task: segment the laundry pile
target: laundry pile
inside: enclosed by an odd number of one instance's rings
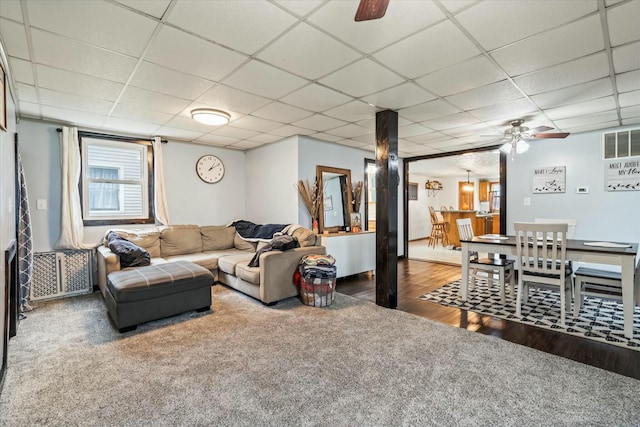
[[[336,284],[336,268],[334,256],[328,255],[321,255],[312,254],[303,256],[300,261],[298,268],[294,277],[294,281],[300,289],[300,296],[303,303],[307,305],[318,307],[323,307],[331,305],[334,301]]]

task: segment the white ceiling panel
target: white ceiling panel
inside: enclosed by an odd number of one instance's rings
[[[612,54],[615,71],[616,73],[620,73],[637,69],[640,69],[640,42],[636,42],[631,44],[625,45],[620,47],[614,48]]]
[[[275,135],[283,137],[288,137],[296,135],[308,135],[315,134],[317,131],[296,126],[288,125],[276,129],[269,132],[269,134]]]
[[[265,144],[275,142],[281,140],[282,138],[278,136],[272,135],[265,133],[261,133],[253,137],[247,139],[248,141],[255,142],[262,144]]]
[[[511,100],[520,98],[524,95],[509,81],[505,80],[482,87],[454,95],[445,98],[447,101],[463,110],[470,110]]]
[[[16,82],[20,82],[31,85],[35,85],[35,82],[33,72],[33,64],[26,60],[21,59],[14,57],[9,57],[9,67],[11,71],[11,75],[14,77]]]
[[[292,125],[314,130],[320,132],[322,132],[342,126],[346,125],[346,122],[339,120],[326,116],[320,114],[316,114],[312,116],[292,123]]]
[[[421,122],[440,117],[442,117],[450,115],[461,111],[445,101],[438,99],[415,106],[403,109],[398,112],[404,118],[417,122]]]
[[[436,141],[443,141],[445,140],[450,141],[451,137],[447,135],[440,132],[432,132],[430,133],[422,134],[414,136],[407,137],[403,138],[411,142],[423,144],[429,144]]]
[[[401,126],[398,129],[398,138],[405,138],[432,133],[434,129],[431,129],[419,124],[409,124],[411,125]]]
[[[157,133],[168,138],[174,138],[180,140],[188,140],[186,141],[196,140],[204,134],[201,132],[197,132],[189,130],[181,129],[165,126],[158,129]]]
[[[202,134],[210,132],[213,128],[211,126],[197,122],[196,126],[193,126],[192,122],[193,120],[187,116],[179,115],[174,117],[163,125],[166,127],[188,130],[198,132]]]
[[[366,102],[379,106],[385,109],[392,109],[394,110],[408,107],[429,101],[437,98],[432,94],[413,83],[404,83],[400,85],[362,98]]]
[[[321,79],[320,83],[336,88],[341,91],[350,95],[357,97],[368,95],[401,83],[403,79],[392,72],[386,69],[369,59],[363,59]]]
[[[322,112],[348,102],[353,98],[328,88],[315,83],[306,86],[282,98],[281,101],[311,111],[318,112]]]
[[[620,94],[618,98],[619,100],[620,107],[626,107],[633,106],[638,104],[638,99],[640,99],[640,90],[636,90],[638,91],[627,92]]]
[[[288,123],[296,121],[312,115],[312,112],[295,107],[277,101],[269,104],[253,112],[252,115],[263,118],[284,123]]]
[[[300,17],[305,16],[313,10],[323,3],[323,0],[307,0],[303,1],[297,0],[275,0],[277,4],[278,4],[285,8],[289,11]]]
[[[607,10],[607,19],[610,37],[612,46],[618,46],[630,42],[640,40],[640,2],[636,0],[630,1]]]
[[[534,72],[514,79],[516,84],[528,94],[532,95],[550,91],[598,79],[609,75],[609,67],[606,54],[602,53],[589,56]]]
[[[374,54],[373,57],[389,66],[402,75],[411,78],[415,78],[475,56],[481,53],[472,42],[451,22],[446,21],[409,37]],[[447,48],[443,49],[442,40],[447,40]]]
[[[296,22],[295,18],[280,8],[266,1],[248,1],[219,0],[215,1],[178,1],[169,14],[167,21],[182,28],[228,47],[249,54],[253,54],[263,47],[286,29]]]
[[[343,137],[326,133],[319,132],[312,135],[316,139],[323,141],[333,142],[337,142],[346,139]],[[357,139],[355,138],[357,137],[350,138],[354,140]]]
[[[509,101],[482,108],[469,111],[470,114],[483,121],[509,119],[516,119],[522,116],[528,115],[538,110],[532,102],[525,98]]]
[[[366,53],[370,53],[408,36],[413,33],[436,23],[444,19],[444,15],[433,2],[421,1],[394,0],[388,9],[383,19],[358,22],[354,25],[355,12],[358,6],[358,0],[328,1],[309,17],[308,21],[324,29],[328,33],[344,41],[348,44]]]
[[[632,117],[634,118],[624,119],[622,121],[622,125],[626,125],[624,126],[631,125],[636,125],[640,124],[640,117]],[[617,126],[617,122],[616,120],[615,124],[611,125],[611,127]]]
[[[31,26],[116,52],[134,56],[139,56],[147,44],[157,25],[155,21],[141,15],[132,13],[116,5],[104,2],[81,2],[74,0],[56,0],[58,1],[26,2]]]
[[[553,1],[539,0],[517,1],[494,1],[480,2],[457,15],[456,18],[485,49],[489,51],[561,25],[593,12],[597,11],[597,3],[593,0],[583,0],[579,1],[567,0],[557,0]]]
[[[128,7],[132,8],[159,19],[163,16],[168,7],[172,0],[156,0],[152,1],[146,0],[115,0],[118,2]]]
[[[615,109],[616,105],[613,96],[608,96],[606,97],[597,99],[573,104],[555,108],[547,109],[546,112],[547,116],[553,120],[557,120],[600,112]]]
[[[19,58],[29,60],[30,58],[29,48],[24,27],[24,25],[0,18],[0,36],[7,47],[6,50],[8,55]]]
[[[41,105],[24,101],[19,102],[19,107],[24,117],[28,117],[41,118]]]
[[[356,60],[362,56],[357,52],[305,23],[301,23],[258,54],[257,57],[271,64],[295,74],[311,79],[317,79],[338,69]]]
[[[591,131],[598,130],[603,130],[608,128],[613,127],[619,126],[619,122],[616,120],[613,121],[594,123],[582,126],[578,126],[571,128],[566,129],[568,132],[575,133]]]
[[[116,101],[124,86],[123,84],[87,75],[41,65],[36,65],[39,87],[52,89],[73,94],[97,98],[109,101]]]
[[[370,118],[375,116],[376,112],[376,108],[361,101],[356,100],[332,109],[325,111],[324,114],[335,118],[352,122],[356,122]]]
[[[440,0],[440,2],[449,12],[456,13],[462,10],[471,6],[480,0]]]
[[[326,134],[334,135],[343,138],[352,138],[363,135],[368,134],[369,130],[360,126],[353,124],[350,124],[333,129],[327,131]]]
[[[112,102],[102,100],[83,96],[60,92],[47,89],[41,88],[39,92],[40,96],[40,102],[44,105],[62,108],[71,110],[75,110],[102,115],[107,115],[113,106]]]
[[[231,110],[247,114],[270,103],[270,99],[248,93],[223,85],[217,85],[197,99],[198,102],[220,109],[228,111]]]
[[[32,35],[34,56],[37,63],[109,80],[122,83],[126,82],[136,63],[136,59],[117,53],[111,52],[76,41],[32,28]]]
[[[243,140],[228,146],[228,148],[240,150],[245,150],[258,147],[262,145],[261,143],[248,140]]]
[[[214,81],[218,81],[247,60],[246,56],[170,27],[164,26],[151,44],[145,56],[145,60],[179,71]]]
[[[551,108],[602,97],[613,94],[611,80],[609,77],[569,87],[532,96],[532,100],[541,108]]]
[[[478,123],[478,119],[465,112],[461,112],[453,115],[426,121],[421,123],[423,125],[431,129],[438,130],[446,130],[460,127],[473,125]]]
[[[508,76],[502,71],[492,62],[484,56],[479,56],[432,73],[415,80],[418,84],[432,92],[441,96],[445,96],[469,90],[505,79]]]
[[[253,60],[244,65],[232,75],[223,82],[227,85],[269,98],[277,99],[305,85],[307,81],[294,75],[255,60]]]
[[[5,18],[19,22],[24,22],[22,14],[21,3],[18,1],[2,1],[0,4],[0,17]]]
[[[186,100],[135,87],[129,86],[124,92],[120,100],[121,103],[169,114],[177,114],[188,106],[190,102]]]
[[[624,73],[623,73],[616,76],[616,84],[618,92],[625,92],[640,89],[640,70],[636,70]]]
[[[564,130],[588,125],[593,124],[613,121],[617,119],[617,112],[613,110],[591,114],[578,116],[565,119],[561,119],[553,121],[559,128]]]
[[[564,62],[603,50],[604,44],[600,22],[598,15],[593,15],[578,21],[532,37],[496,51],[491,54],[500,66],[511,76],[517,76]]]
[[[71,110],[58,107],[54,107],[41,104],[42,116],[52,120],[58,121],[62,124],[79,127],[80,126],[86,126],[94,128],[101,128],[106,118],[105,116],[76,110]]]
[[[258,132],[268,132],[275,129],[282,127],[283,123],[275,121],[247,115],[237,120],[233,121],[232,125],[236,127],[240,127],[244,129],[252,130]]]
[[[108,130],[112,130],[121,133],[130,133],[136,135],[145,134],[150,135],[154,135],[159,128],[158,125],[146,122],[135,121],[128,118],[116,117],[111,116],[106,118],[103,124],[103,129]]]
[[[636,117],[640,117],[640,106],[636,105],[632,106],[634,107],[622,107],[620,110],[621,116],[623,119],[627,119]]]
[[[195,140],[196,142],[210,145],[223,146],[231,145],[240,141],[240,139],[213,134],[207,134],[200,137]]]
[[[19,99],[25,101],[25,102],[36,103],[38,102],[38,96],[36,92],[36,88],[35,86],[22,83],[16,83],[16,87],[18,94]]]
[[[169,95],[192,100],[196,99],[214,85],[212,81],[179,72],[147,62],[142,62],[138,67],[130,81],[130,85]]]
[[[217,127],[214,131],[210,132],[211,134],[240,139],[240,140],[248,138],[255,136],[259,134],[259,132],[239,128],[230,125],[226,126]]]
[[[150,123],[158,125],[164,125],[174,116],[170,114],[140,108],[137,106],[119,103],[113,110],[111,116],[113,117],[124,118],[139,122]]]

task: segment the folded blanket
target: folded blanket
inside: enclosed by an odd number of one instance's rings
[[[233,221],[231,225],[235,227],[238,235],[247,241],[253,242],[262,241],[269,241],[277,234],[281,233],[292,225],[288,224],[266,224],[262,225],[243,220]]]
[[[300,246],[296,238],[288,235],[284,235],[282,236],[278,236],[273,238],[270,243],[259,249],[251,260],[248,265],[251,267],[258,267],[260,255],[265,252],[277,250],[284,251],[296,248]]]

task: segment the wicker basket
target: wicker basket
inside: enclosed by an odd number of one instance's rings
[[[335,299],[336,277],[329,278],[311,277],[301,277],[300,284],[300,296],[303,303],[310,306],[319,307],[323,307],[331,305]]]

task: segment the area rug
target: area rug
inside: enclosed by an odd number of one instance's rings
[[[636,306],[633,318],[634,339],[627,339],[623,333],[624,326],[623,307],[619,301],[590,297],[585,298],[583,306],[577,318],[573,318],[573,312],[567,313],[566,327],[560,326],[560,296],[557,291],[546,289],[530,288],[530,297],[527,303],[522,302],[522,317],[516,317],[515,299],[507,293],[504,305],[501,301],[498,288],[488,284],[486,279],[478,279],[474,288],[469,290],[468,302],[462,302],[459,297],[460,281],[456,281],[420,296],[419,299],[436,303],[446,306],[455,307],[482,314],[544,328],[640,351],[640,309]]]

